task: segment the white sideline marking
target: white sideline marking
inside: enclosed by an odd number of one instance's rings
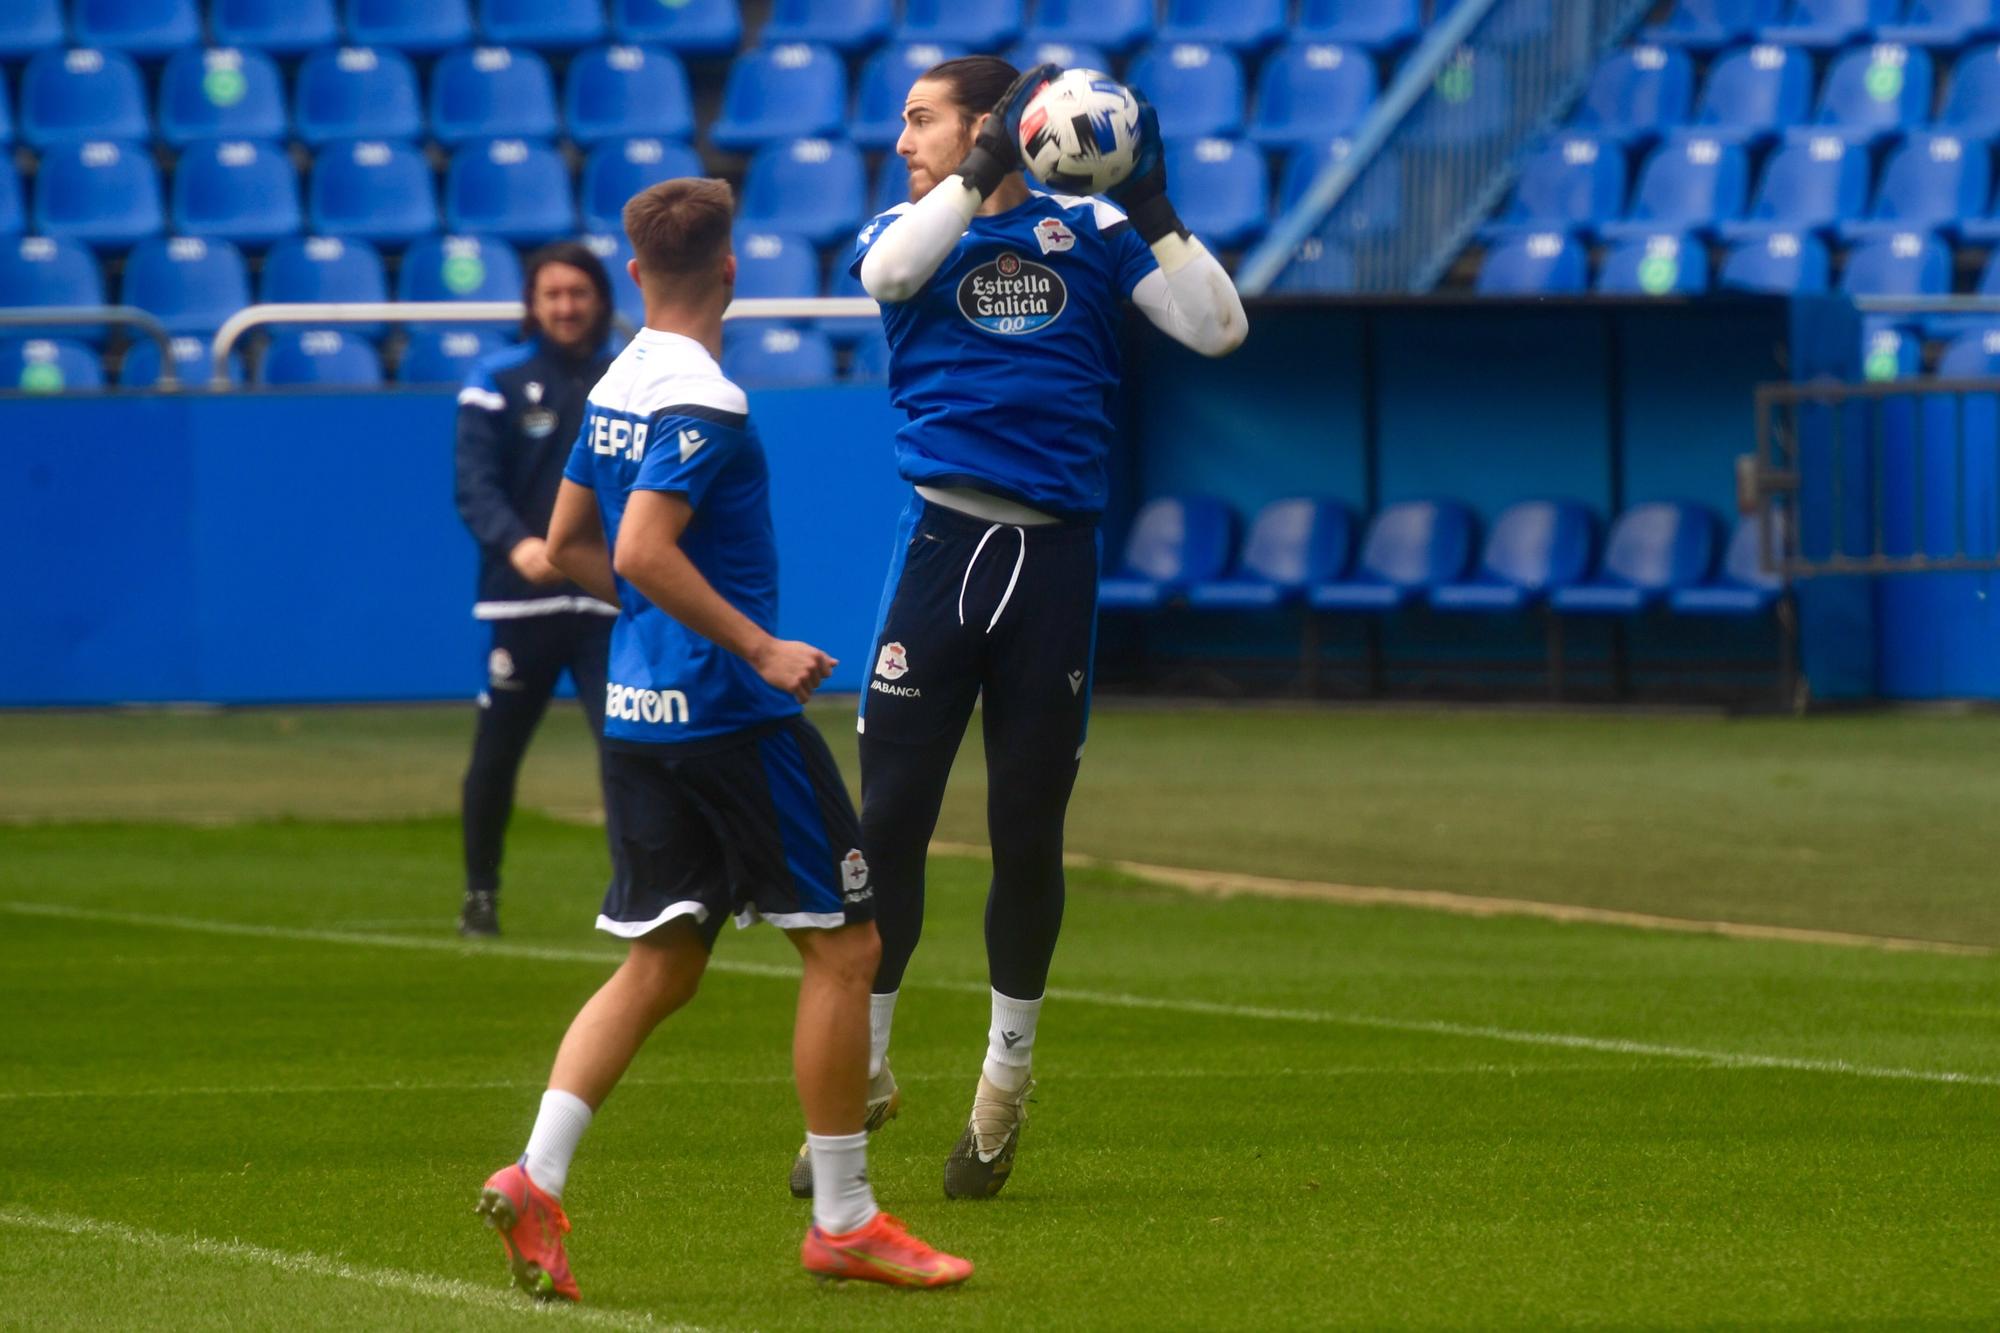
[[[657,1330],[661,1333],[702,1333],[695,1325],[658,1323],[644,1314],[599,1310],[578,1306],[544,1304],[488,1286],[425,1274],[363,1265],[304,1251],[285,1251],[240,1241],[173,1235],[87,1217],[37,1212],[17,1207],[0,1207],[0,1226],[91,1239],[172,1254],[253,1263],[297,1275],[350,1282],[369,1287],[514,1314],[545,1317],[612,1328]]]
[[[1448,1022],[1159,997],[1050,986],[1047,997],[1076,1003],[1217,1017],[1314,1024],[1497,1041],[1514,1044],[1695,1061],[1736,1069],[1762,1069],[1929,1083],[2000,1087],[2000,1075],[1862,1065],[1842,1060],[1750,1054],[1557,1032],[1542,1032]],[[192,918],[110,912],[43,903],[0,901],[0,910],[19,915],[218,934],[538,960],[615,963],[618,956],[607,951],[495,943],[469,944],[459,941],[248,924]],[[797,970],[768,964],[711,962],[710,969],[747,975],[796,979]],[[991,990],[985,983],[905,982],[906,987],[987,997]]]

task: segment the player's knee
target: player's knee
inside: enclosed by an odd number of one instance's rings
[[[866,989],[872,985],[882,957],[881,937],[872,921],[815,933],[811,941],[803,950],[805,964],[827,981],[846,989]]]

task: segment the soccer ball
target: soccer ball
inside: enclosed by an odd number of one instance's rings
[[[1123,182],[1132,171],[1139,149],[1139,105],[1130,91],[1103,71],[1071,68],[1041,88],[1030,101],[1020,121],[1020,148],[1024,164],[1033,175],[1054,191],[1083,195],[1101,194]]]

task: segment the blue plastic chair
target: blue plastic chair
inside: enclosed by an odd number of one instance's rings
[[[891,352],[885,335],[878,324],[871,334],[864,338],[854,347],[850,359],[847,380],[854,383],[878,383],[886,381],[889,375]]]
[[[838,347],[850,346],[881,333],[883,324],[879,315],[849,317],[822,317],[813,323]],[[859,278],[847,269],[844,250],[835,249],[836,256],[826,294],[834,298],[866,297],[867,293]]]
[[[1873,208],[1867,217],[1841,224],[1841,236],[1850,243],[1874,236],[1914,230],[1956,231],[1960,219],[1976,215],[1983,209],[1991,189],[1991,153],[1985,141],[1967,141],[1954,134],[1917,133],[1909,136],[1887,161]]]
[[[1594,525],[1590,512],[1575,502],[1560,500],[1530,500],[1510,505],[1496,518],[1488,534],[1476,573],[1468,580],[1442,583],[1429,590],[1429,606],[1438,611],[1496,614],[1517,613],[1537,603],[1555,589],[1577,583],[1588,575],[1593,555]]]
[[[857,84],[853,114],[848,124],[848,138],[867,151],[891,149],[903,132],[902,109],[911,87],[926,71],[942,61],[967,54],[964,48],[930,43],[889,45],[869,58],[864,65]]]
[[[203,49],[187,48],[168,61],[162,77],[158,118],[160,137],[178,147],[208,138],[282,140],[289,130],[282,78],[270,58],[254,50],[227,48]]]
[[[885,39],[894,25],[894,7],[890,0],[773,0],[771,16],[760,35],[761,43],[801,42],[822,44],[847,53],[871,48]]]
[[[1694,88],[1693,64],[1683,51],[1650,43],[1623,48],[1598,65],[1573,120],[1574,127],[1594,135],[1640,145],[1649,143],[1668,129],[1686,123],[1691,113]]]
[[[504,342],[498,334],[483,330],[421,327],[412,329],[397,367],[396,381],[403,384],[447,384],[455,386],[464,383],[473,365],[482,357],[500,348]]]
[[[343,139],[415,140],[425,133],[425,121],[414,68],[404,55],[389,49],[353,47],[314,50],[303,62],[297,75],[294,102],[294,121],[301,140],[315,147]]]
[[[908,173],[905,163],[894,154],[886,155],[877,167],[870,193],[869,209],[871,217],[886,212],[900,204],[910,202]]]
[[[2000,35],[2000,12],[1991,0],[1910,0],[1908,9],[1901,19],[1881,26],[1877,33],[1881,40],[1916,46],[1943,48],[1961,47],[1975,40]]]
[[[1950,287],[1951,257],[1949,250],[1935,237],[1923,232],[1907,232],[1868,240],[1850,251],[1839,289],[1842,293],[1857,296],[1927,296],[1948,294]]]
[[[667,0],[611,0],[611,21],[614,35],[622,42],[654,44],[685,55],[725,55],[736,51],[742,37],[742,22],[737,0],[688,0],[680,5]]]
[[[1664,601],[1673,591],[1704,583],[1714,563],[1717,525],[1712,515],[1699,505],[1671,502],[1652,502],[1631,506],[1614,521],[1607,538],[1602,564],[1596,576],[1589,581],[1555,589],[1548,598],[1552,608],[1562,614],[1632,615]]]
[[[47,306],[100,306],[107,303],[100,266],[92,252],[79,243],[43,236],[28,236],[0,242],[0,308]],[[59,332],[62,337],[101,342],[104,328],[52,327],[49,332]],[[18,334],[27,330],[10,330]]]
[[[210,24],[213,40],[220,46],[262,50],[282,55],[295,55],[318,48],[337,44],[341,35],[334,0],[211,0]]]
[[[1782,548],[1783,517],[1776,510],[1740,519],[1726,548],[1719,573],[1712,581],[1676,589],[1669,594],[1668,605],[1673,614],[1686,615],[1746,617],[1760,615],[1770,610],[1783,594],[1784,584],[1781,575],[1764,569],[1763,552],[1769,527],[1774,550]]]
[[[1401,223],[1404,184],[1399,161],[1394,157],[1379,159],[1374,169],[1358,184],[1358,194],[1347,215],[1352,234],[1365,235],[1393,229]],[[1300,203],[1328,163],[1345,158],[1351,150],[1351,141],[1342,137],[1320,145],[1294,150],[1288,157],[1280,182],[1277,214],[1281,215]]]
[[[1542,295],[1582,293],[1588,287],[1588,256],[1582,245],[1567,233],[1556,231],[1507,236],[1488,250],[1476,281],[1475,291],[1483,295]]]
[[[0,152],[0,242],[27,231],[27,219],[21,183],[9,155]]]
[[[364,338],[333,330],[280,331],[271,338],[258,369],[257,381],[260,385],[285,386],[375,387],[383,383],[381,363],[375,348]]]
[[[726,151],[751,151],[766,144],[798,138],[833,137],[841,133],[847,102],[845,72],[840,57],[830,49],[797,42],[758,50],[739,57],[732,66],[724,90],[722,112],[710,129],[713,144]]]
[[[454,153],[446,177],[443,212],[446,228],[452,231],[490,234],[519,244],[536,244],[576,232],[577,220],[567,168],[560,154],[547,144],[517,139],[495,139],[468,144]]]
[[[1664,23],[1647,31],[1646,40],[1683,45],[1699,50],[1712,50],[1751,38],[1758,29],[1777,20],[1781,10],[1781,0],[1680,0]]]
[[[1385,506],[1369,524],[1354,574],[1346,578],[1313,585],[1308,591],[1308,604],[1315,610],[1381,613],[1392,612],[1428,594],[1435,586],[1459,580],[1473,551],[1474,520],[1467,507],[1450,501],[1404,501]]]
[[[1204,43],[1249,52],[1259,51],[1287,35],[1289,0],[1168,0],[1158,31],[1158,41],[1163,44],[1184,43]]]
[[[403,143],[366,140],[329,145],[317,155],[308,193],[308,219],[313,230],[326,235],[357,238],[378,245],[399,246],[438,229],[438,213],[430,170],[422,154]]]
[[[1287,498],[1268,503],[1252,518],[1234,575],[1194,582],[1186,590],[1188,605],[1196,610],[1233,611],[1274,609],[1300,600],[1306,588],[1338,579],[1346,572],[1352,549],[1353,521],[1346,507],[1338,503],[1308,498]]]
[[[1038,0],[1026,32],[1026,40],[1038,42],[1067,42],[1096,47],[1117,56],[1154,37],[1154,5],[1148,0]]]
[[[1258,82],[1248,137],[1265,146],[1295,147],[1325,142],[1350,133],[1357,128],[1372,106],[1378,90],[1374,60],[1361,50],[1327,44],[1304,44],[1284,48],[1267,59]]]
[[[1236,135],[1242,129],[1245,109],[1245,84],[1241,64],[1231,51],[1219,45],[1179,43],[1154,46],[1136,58],[1127,73],[1128,84],[1143,89],[1157,109],[1162,136],[1167,140]]]
[[[1933,62],[1925,48],[1879,44],[1850,50],[1835,57],[1824,81],[1814,121],[1860,142],[1871,143],[1927,122],[1933,97]]]
[[[564,117],[570,139],[587,148],[606,141],[638,137],[685,139],[694,132],[694,118],[687,76],[680,60],[668,52],[636,46],[611,46],[588,51],[572,60],[565,78]]]
[[[1355,288],[1353,252],[1347,245],[1329,242],[1319,237],[1312,237],[1303,242],[1273,284],[1270,291],[1281,294],[1320,294],[1349,292]]]
[[[489,237],[465,235],[428,236],[412,244],[404,258],[398,275],[397,299],[401,301],[504,301],[519,299],[524,285],[522,266],[512,246]]]
[[[137,66],[122,53],[80,48],[43,51],[28,62],[22,77],[19,123],[22,141],[36,148],[95,139],[112,139],[137,143],[151,137],[142,82]]]
[[[1251,143],[1223,138],[1206,138],[1189,141],[1169,141],[1164,147],[1168,177],[1181,201],[1180,214],[1185,225],[1217,252],[1245,249],[1260,237],[1268,226],[1267,189],[1269,173],[1263,152]]]
[[[2000,45],[1991,42],[1966,50],[1954,66],[1947,85],[1938,119],[1938,129],[1974,138],[1989,138],[2000,134]]]
[[[855,146],[842,140],[802,139],[761,149],[751,158],[738,214],[746,224],[761,230],[795,233],[820,246],[830,246],[851,237],[863,223],[867,189],[866,172],[861,153]]]
[[[356,45],[385,47],[412,52],[437,52],[474,41],[473,26],[467,0],[346,0],[345,13],[348,40]]]
[[[1748,191],[1748,161],[1743,149],[1700,133],[1680,133],[1669,137],[1645,160],[1627,218],[1604,223],[1602,232],[1612,240],[1673,230],[1709,234],[1719,223],[1741,216]]]
[[[1829,290],[1831,261],[1824,243],[1809,233],[1778,231],[1735,244],[1728,252],[1718,272],[1715,286],[1720,290],[1782,295],[1816,295]]]
[[[1760,143],[1806,120],[1811,110],[1813,71],[1811,56],[1799,49],[1772,44],[1761,44],[1722,52],[1714,62],[1692,117],[1701,132],[1735,143]]]
[[[892,38],[899,43],[932,43],[961,46],[980,51],[999,50],[1020,35],[1023,25],[1023,0],[906,0],[902,19]]]
[[[259,285],[259,299],[264,302],[305,303],[331,302],[377,303],[389,300],[382,262],[374,247],[362,240],[330,237],[294,237],[276,243],[265,258]]]
[[[1832,50],[1854,41],[1872,39],[1878,27],[1895,22],[1901,15],[1901,0],[1793,0],[1790,9],[1778,22],[1760,27],[1759,40]]]
[[[1233,522],[1229,509],[1220,501],[1206,496],[1159,497],[1143,504],[1135,515],[1117,571],[1099,583],[1099,609],[1115,611],[1153,610],[1164,606],[1192,584],[1216,579],[1225,571],[1230,554]]]
[[[72,0],[71,36],[78,46],[121,51],[143,58],[162,56],[202,40],[202,16],[194,0]]]
[[[634,256],[629,242],[621,230],[616,232],[592,232],[579,237],[580,241],[594,253],[604,265],[611,281],[615,310],[626,317],[634,327],[644,326],[644,311],[642,294],[625,267]]]
[[[1871,327],[1864,321],[1863,356],[1863,378],[1870,382],[1884,382],[1914,378],[1921,370],[1921,338],[1912,330],[1890,324],[1882,324]]]
[[[174,334],[212,334],[231,316],[251,304],[249,279],[242,256],[230,243],[185,237],[168,238],[154,237],[135,246],[124,265],[122,302],[151,312]]]
[[[183,336],[171,338],[169,352],[178,381],[182,387],[198,387],[208,385],[214,376],[210,340],[201,337]],[[128,346],[118,372],[119,388],[133,390],[153,388],[158,384],[161,373],[161,355],[157,344],[150,339],[141,339]],[[241,385],[242,371],[239,357],[231,356],[226,369],[229,384]]]
[[[51,394],[101,389],[105,385],[102,369],[96,354],[80,342],[70,339],[33,338],[0,340],[0,391],[40,394]]]
[[[1707,247],[1680,234],[1665,233],[1627,239],[1609,248],[1600,267],[1595,289],[1601,294],[1631,296],[1695,296],[1709,291],[1710,276]]]
[[[1293,28],[1295,40],[1346,44],[1384,53],[1397,51],[1415,41],[1424,29],[1420,0],[1302,0]]]
[[[1838,135],[1800,129],[1789,134],[1767,160],[1748,211],[1743,219],[1725,219],[1716,229],[1726,242],[1751,241],[1774,231],[1801,232],[1829,230],[1861,216],[1866,208],[1870,167],[1868,151]]]
[[[722,361],[725,374],[745,387],[754,389],[831,383],[837,379],[833,347],[825,335],[816,329],[761,325],[736,331],[734,324],[725,338]]]
[[[44,151],[37,177],[34,204],[35,230],[45,235],[82,241],[100,249],[118,250],[163,230],[164,218],[158,174],[146,151],[136,146],[105,141],[59,144]]]
[[[1507,208],[1485,231],[1492,238],[1532,231],[1571,230],[1587,235],[1622,214],[1627,184],[1625,155],[1617,143],[1582,134],[1561,134],[1529,151],[1522,159],[1519,174]]]
[[[61,0],[11,0],[0,8],[0,59],[17,60],[60,47],[66,42],[66,30]]]
[[[12,102],[9,92],[9,81],[4,72],[0,70],[0,146],[11,144],[14,139],[14,126],[12,112]]]
[[[821,290],[818,257],[810,243],[801,237],[737,226],[734,237],[734,248],[738,263],[736,296],[746,298],[794,298],[817,297]]]
[[[705,174],[699,154],[683,143],[646,138],[602,144],[592,150],[585,164],[580,189],[584,229],[590,232],[623,232],[622,210],[632,196],[660,181]]]
[[[560,131],[552,76],[546,62],[535,53],[494,46],[451,51],[438,61],[431,76],[430,127],[435,137],[449,148],[484,138],[552,138]]]
[[[551,50],[567,50],[586,46],[604,39],[606,29],[603,0],[479,0],[479,22],[484,39],[494,45]]]
[[[1109,53],[1091,44],[1048,39],[1020,42],[1005,57],[1018,69],[1027,69],[1040,64],[1051,63],[1065,69],[1078,68],[1109,71],[1112,63]]]

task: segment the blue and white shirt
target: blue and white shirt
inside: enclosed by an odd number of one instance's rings
[[[595,491],[607,543],[614,551],[629,494],[637,489],[679,493],[695,511],[678,544],[721,597],[769,633],[777,621],[777,558],[766,455],[748,417],[746,397],[701,345],[685,336],[643,328],[591,391],[582,424],[563,476]],[[607,741],[664,744],[708,741],[801,712],[796,699],[768,684],[742,658],[678,623],[619,577],[620,612],[612,632],[604,728]]]
[[[1035,194],[1014,210],[972,219],[964,236],[921,292],[908,301],[883,304],[882,317],[890,348],[890,399],[910,418],[897,434],[898,472],[913,484],[974,487],[1064,518],[1092,520],[1105,508],[1112,405],[1121,371],[1120,340],[1123,303],[1158,263],[1119,208],[1101,199]],[[873,219],[859,235],[849,271],[858,276],[863,258],[883,231],[913,205],[902,204]]]

